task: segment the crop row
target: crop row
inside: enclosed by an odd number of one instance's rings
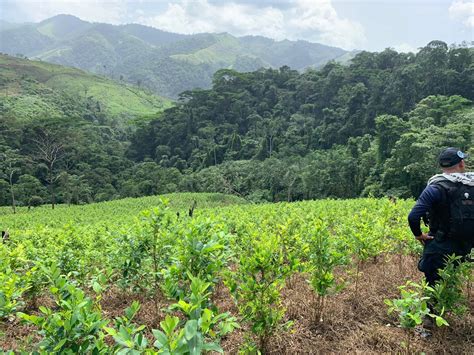
[[[34,326],[41,341],[34,346],[42,352],[119,353],[199,353],[207,351],[222,351],[219,342],[237,328],[244,327],[248,336],[241,350],[265,352],[274,333],[293,325],[285,321],[281,293],[284,286],[291,285],[296,274],[304,276],[314,293],[312,308],[308,315],[315,324],[324,322],[327,299],[352,284],[357,294],[364,264],[379,258],[390,258],[401,261],[400,255],[419,253],[421,247],[410,234],[406,224],[406,214],[412,202],[383,199],[360,199],[349,201],[309,201],[289,204],[249,205],[203,210],[190,217],[169,208],[169,201],[160,199],[155,208],[143,211],[132,223],[120,224],[127,211],[121,211],[104,223],[88,224],[86,215],[61,227],[31,221],[14,232],[10,240],[0,246],[0,318],[7,322],[19,319]],[[140,304],[135,301],[120,318],[106,319],[101,311],[101,301],[108,291],[117,288],[126,293],[140,295],[153,301],[154,328],[134,323]],[[239,314],[221,313],[212,300],[217,287],[228,288]],[[49,306],[38,304],[46,295],[53,301]],[[169,301],[164,310],[159,301],[164,298]],[[395,302],[392,310],[401,311]]]

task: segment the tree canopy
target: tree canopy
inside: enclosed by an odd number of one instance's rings
[[[319,70],[311,70],[301,73],[286,66],[276,69],[263,69],[246,73],[226,69],[215,72],[212,89],[206,90],[199,89],[183,92],[175,106],[158,114],[124,124],[107,118],[90,120],[91,108],[80,104],[74,105],[74,117],[45,113],[43,119],[27,120],[11,115],[4,116],[0,122],[0,153],[10,156],[15,152],[15,171],[11,178],[0,181],[1,203],[8,204],[12,185],[19,205],[27,205],[33,202],[85,203],[129,196],[139,196],[178,191],[211,191],[233,193],[256,201],[267,200],[274,201],[325,198],[345,198],[369,195],[417,196],[423,188],[428,177],[437,172],[436,158],[443,147],[454,146],[464,149],[472,149],[474,116],[472,102],[474,98],[473,49],[466,46],[449,46],[439,41],[433,41],[416,53],[398,53],[391,48],[379,53],[361,52],[347,66],[331,62]],[[46,133],[61,145],[61,156],[53,168],[39,158],[41,137]],[[5,163],[0,162],[2,171],[9,170]]]

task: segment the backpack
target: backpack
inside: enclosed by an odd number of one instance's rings
[[[447,209],[445,212],[447,217],[448,225],[439,226],[446,232],[447,237],[465,242],[471,241],[471,245],[474,245],[474,186],[463,184],[459,182],[446,181],[438,181],[436,185],[441,186],[445,193],[445,201]]]

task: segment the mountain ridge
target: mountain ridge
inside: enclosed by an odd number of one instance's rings
[[[187,35],[168,32],[152,27],[134,23],[119,25],[87,22],[71,15],[57,15],[38,23],[0,30],[0,52],[12,55],[20,54],[62,65],[75,67],[137,85],[146,87],[163,96],[176,98],[181,92],[195,88],[210,88],[213,74],[220,69],[235,69],[242,72],[256,70],[262,67],[272,67],[277,68],[286,65],[298,70],[321,66],[331,60],[336,60],[349,52],[342,49],[304,41],[278,41],[261,36],[249,36],[237,37],[227,33],[203,33]]]

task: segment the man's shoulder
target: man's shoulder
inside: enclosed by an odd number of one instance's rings
[[[449,173],[437,174],[433,176],[428,180],[427,185],[437,185],[445,187],[457,186],[461,185],[474,186],[474,172],[467,172],[465,173]]]
[[[434,203],[441,201],[443,197],[443,188],[441,184],[436,183],[427,185],[421,194],[419,198],[420,199],[425,200],[425,202]]]
[[[438,186],[447,182],[451,182],[445,174],[436,174],[428,179],[427,186],[427,187],[434,186]]]

